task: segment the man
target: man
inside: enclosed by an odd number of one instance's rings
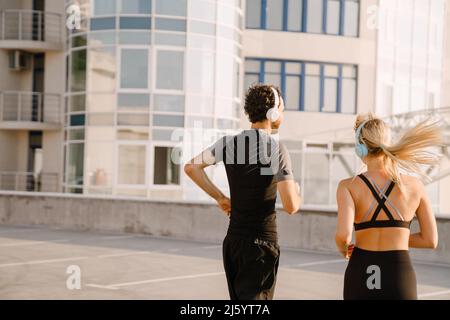
[[[185,172],[196,184],[215,200],[226,215],[230,217],[230,225],[223,243],[223,257],[229,292],[231,300],[272,299],[275,287],[280,251],[277,238],[275,203],[278,189],[285,212],[292,214],[296,213],[300,205],[299,187],[293,177],[290,157],[285,147],[271,136],[272,131],[278,129],[283,119],[284,104],[279,89],[268,85],[256,84],[248,90],[245,100],[245,112],[251,123],[251,130],[246,130],[235,136],[225,136],[185,165]],[[208,166],[220,162],[224,162],[230,189],[230,200],[209,179],[204,170]]]

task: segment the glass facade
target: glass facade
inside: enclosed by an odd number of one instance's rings
[[[283,96],[285,100],[285,106],[287,110],[298,111],[339,113],[355,114],[357,109],[356,103],[357,91],[357,66],[340,64],[277,60],[257,58],[247,58],[245,62],[245,90],[253,83],[269,83],[280,87]]]
[[[449,37],[445,35],[443,26],[445,22],[444,15],[446,2],[442,0],[435,1],[403,2],[395,3],[388,1],[380,1],[380,17],[377,47],[377,113],[388,116],[395,114],[427,109],[431,109],[441,106],[443,65],[443,56],[445,56],[445,50],[442,39]]]
[[[357,37],[359,25],[359,0],[247,0],[246,15],[246,27],[250,29],[262,29],[278,31],[285,31],[302,32]]]
[[[242,52],[243,12],[240,1],[188,0],[81,0],[82,18],[81,29],[68,32],[66,53],[68,64],[65,123],[65,159],[64,188],[66,192],[110,194],[151,197],[161,191],[167,191],[166,197],[173,198],[171,193],[182,194],[184,186],[180,173],[180,166],[170,161],[172,155],[180,152],[177,141],[173,141],[172,135],[176,129],[193,127],[200,123],[205,128],[237,129],[239,125],[239,110],[241,105],[243,69]],[[65,1],[69,6],[74,1]]]

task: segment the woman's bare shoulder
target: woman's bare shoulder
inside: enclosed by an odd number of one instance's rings
[[[402,174],[401,177],[401,181],[408,189],[413,190],[422,190],[424,187],[424,185],[422,181],[417,177],[410,175]]]
[[[342,179],[339,183],[338,188],[350,188],[350,187],[354,181],[356,179],[353,177],[349,177],[351,178]]]

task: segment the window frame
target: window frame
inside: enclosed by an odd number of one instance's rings
[[[154,184],[154,169],[155,161],[154,163],[155,149],[157,147],[180,148],[179,142],[161,141],[156,140],[152,140],[149,144],[150,157],[149,160],[151,160],[151,164],[149,180],[149,188],[155,190],[182,190],[184,183],[184,176],[181,171],[182,165],[180,163],[179,167],[179,185],[168,185]]]
[[[249,75],[258,76],[259,82],[261,83],[265,83],[265,62],[277,62],[281,63],[280,84],[281,82],[280,88],[282,96],[286,96],[286,76],[297,76],[300,78],[299,99],[300,104],[298,109],[286,109],[286,111],[293,111],[343,114],[356,114],[358,109],[358,66],[355,64],[309,61],[291,60],[283,60],[268,58],[248,57],[244,60],[246,61],[250,60],[259,62],[259,73],[252,71],[247,73],[244,69],[244,76]],[[309,111],[305,110],[305,80],[307,76],[306,69],[306,64],[314,64],[319,65],[320,71],[319,75],[318,75],[320,83],[319,94],[319,111]],[[356,84],[355,93],[355,108],[352,113],[342,112],[343,79],[354,79]],[[336,109],[335,112],[324,111],[325,89],[325,79],[337,79]],[[286,72],[286,63],[298,63],[301,65],[300,74],[295,74]],[[325,76],[325,65],[337,66],[338,70],[338,76]],[[343,77],[343,70],[344,66],[354,68],[354,77]]]
[[[360,26],[361,4],[361,0],[315,0],[323,2],[322,11],[322,24],[320,32],[312,32],[307,30],[308,16],[308,0],[298,0],[302,1],[301,6],[302,9],[301,16],[300,30],[295,30],[289,29],[289,23],[288,19],[289,15],[289,0],[279,0],[283,1],[282,6],[282,30],[271,29],[267,28],[267,0],[258,0],[261,2],[260,23],[259,27],[245,25],[245,29],[256,30],[268,30],[282,32],[295,32],[319,34],[331,36],[341,36],[353,38],[360,38]],[[358,3],[358,7],[357,26],[356,35],[349,35],[345,34],[345,20],[349,17],[346,16],[345,7],[346,2],[354,2]],[[328,1],[338,1],[340,10],[339,15],[339,30],[337,34],[331,33],[327,33],[328,5]]]
[[[153,53],[153,49],[145,45],[121,45],[117,47],[118,51],[117,56],[119,68],[117,68],[117,75],[116,82],[117,93],[149,93],[149,90],[153,87],[152,80],[152,73],[155,71],[149,66],[152,66]],[[121,84],[122,70],[122,54],[123,50],[147,50],[147,88],[123,88]]]

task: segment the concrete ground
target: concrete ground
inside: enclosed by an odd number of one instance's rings
[[[140,235],[69,231],[51,228],[23,226],[8,226],[0,225],[0,299],[228,299],[225,277],[221,257],[221,244],[216,244],[177,240]],[[282,248],[278,280],[275,299],[341,299],[342,295],[343,275],[347,262],[337,255],[314,252],[307,252]],[[450,299],[450,266],[415,262],[414,266],[417,274],[420,299]],[[76,276],[80,270],[81,289],[68,289],[67,284],[76,284]]]

